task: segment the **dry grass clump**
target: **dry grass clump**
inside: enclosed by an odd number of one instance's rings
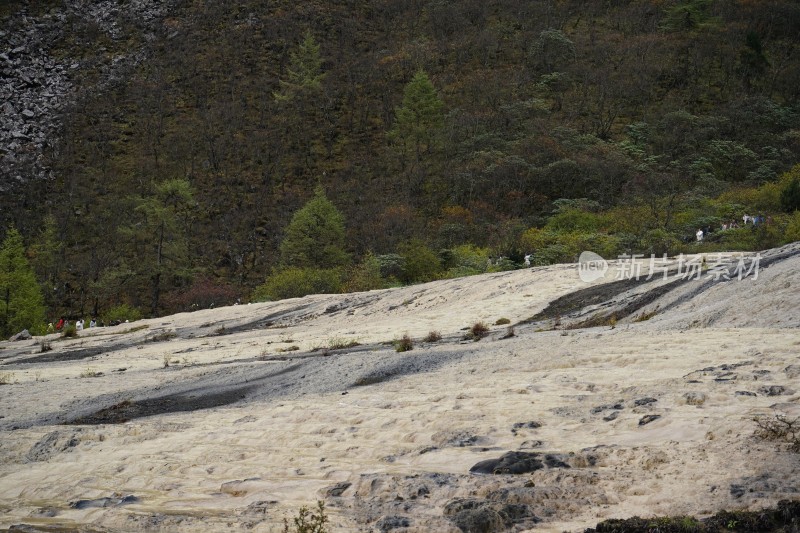
[[[652,310],[648,312],[644,312],[644,311],[633,319],[633,322],[641,322],[649,320],[659,312],[659,308],[658,306]]]
[[[398,340],[394,341],[394,345],[397,352],[404,352],[409,351],[413,349],[413,341],[411,337],[406,333]]]
[[[158,333],[147,339],[150,342],[166,342],[178,336],[174,331],[163,331],[165,332]]]
[[[476,341],[476,342],[487,336],[489,332],[489,327],[486,323],[482,322],[483,321],[474,323],[468,330],[468,333],[466,334],[465,339]]]
[[[327,349],[331,350],[344,349],[355,347],[361,345],[357,340],[351,339],[340,338],[336,337],[328,340],[328,344]]]
[[[79,377],[84,378],[90,378],[99,377],[103,375],[103,373],[97,371],[92,368],[88,368],[80,374]]]
[[[437,342],[441,340],[442,336],[440,332],[435,330],[431,330],[423,339],[424,342]]]
[[[300,349],[300,347],[296,345],[293,345],[288,347],[280,348],[276,351],[279,353],[282,353],[301,350]],[[264,353],[261,354],[264,355]]]
[[[800,453],[800,418],[790,419],[784,415],[778,414],[774,418],[768,419],[764,417],[757,417],[753,419],[757,426],[755,436],[763,440],[779,442],[788,444],[791,451],[795,453]]]
[[[510,319],[506,318],[502,317],[504,318],[499,318],[495,323],[495,325],[506,325],[511,323]]]

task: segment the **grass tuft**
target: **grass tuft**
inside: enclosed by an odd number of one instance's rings
[[[408,351],[413,350],[413,341],[411,337],[406,333],[398,340],[394,341],[394,345],[397,352],[404,352]]]
[[[482,322],[477,322],[470,327],[467,334],[466,333],[465,339],[469,340],[478,341],[487,336],[489,332],[489,327],[486,323]]]
[[[431,343],[440,341],[442,338],[442,336],[440,332],[435,330],[431,330],[423,339],[424,340],[422,341]]]

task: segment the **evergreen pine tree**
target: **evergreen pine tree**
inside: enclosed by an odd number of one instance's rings
[[[172,278],[178,278],[189,265],[188,236],[187,228],[191,209],[194,205],[192,188],[187,179],[169,179],[155,186],[154,193],[149,196],[135,199],[136,205],[135,212],[139,218],[135,224],[122,230],[123,235],[128,237],[141,252],[134,269],[142,279],[147,279],[150,287],[150,313],[157,316],[165,278],[168,274]]]
[[[412,150],[416,156],[418,162],[423,152],[431,152],[440,144],[441,132],[444,123],[443,104],[427,74],[423,70],[419,70],[405,87],[402,104],[396,108],[396,119],[393,127],[389,134],[389,138],[398,140],[406,150]]]
[[[784,187],[780,194],[781,205],[785,212],[790,213],[800,210],[800,178],[795,177]]]
[[[302,42],[298,45],[297,49],[290,53],[290,63],[287,70],[285,79],[280,80],[281,90],[273,95],[279,101],[289,100],[301,92],[313,92],[321,89],[324,76],[322,72],[322,60],[320,54],[320,48],[310,31],[306,31]]]
[[[312,268],[327,269],[346,265],[350,260],[345,248],[345,238],[344,217],[327,198],[322,187],[317,187],[314,197],[295,213],[292,218],[280,247],[281,266],[286,267]]]
[[[5,338],[24,329],[30,329],[41,328],[44,322],[45,311],[42,293],[31,267],[26,257],[22,237],[16,229],[11,227],[0,249],[0,335]]]
[[[31,244],[29,248],[30,263],[37,279],[41,281],[42,289],[46,307],[50,309],[57,307],[55,286],[59,284],[59,258],[62,252],[62,245],[58,238],[57,225],[55,219],[52,215],[47,215],[43,221],[42,227],[37,237]]]

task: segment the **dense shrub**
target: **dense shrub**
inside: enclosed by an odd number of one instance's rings
[[[792,213],[800,210],[800,180],[796,177],[784,186],[780,192],[780,198],[781,206],[785,212]]]
[[[441,261],[437,254],[423,242],[417,239],[414,239],[399,246],[398,249],[405,261],[405,268],[400,280],[406,283],[410,283],[430,281],[436,279],[441,271]]]
[[[237,290],[231,285],[223,281],[214,280],[209,277],[202,277],[195,280],[189,288],[184,291],[176,293],[164,298],[165,307],[176,312],[210,308],[232,304],[237,301],[239,295]]]
[[[342,276],[339,269],[292,268],[278,269],[260,286],[254,291],[252,297],[252,301],[271,301],[289,298],[300,297],[311,294],[328,294],[341,292],[342,284],[341,280]]]
[[[310,510],[304,506],[299,509],[297,516],[293,518],[291,524],[288,519],[284,518],[284,533],[327,533],[328,529],[326,525],[329,521],[325,513],[324,501],[318,501],[316,512]]]
[[[384,288],[388,286],[388,284],[381,274],[381,264],[378,258],[370,252],[364,257],[360,263],[351,269],[348,280],[344,285],[344,292],[356,292]]]
[[[105,325],[114,322],[118,322],[133,321],[141,319],[142,315],[141,311],[127,304],[121,304],[111,308],[100,316]]]

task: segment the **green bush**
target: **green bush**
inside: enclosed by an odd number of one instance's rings
[[[424,282],[436,279],[441,271],[441,261],[437,254],[421,241],[417,239],[414,239],[398,247],[399,252],[405,260],[405,267],[401,281],[407,283]]]
[[[383,288],[387,287],[387,283],[383,278],[381,274],[381,264],[378,258],[371,253],[367,253],[362,260],[360,264],[352,268],[347,281],[344,286],[344,292],[357,292]]]
[[[45,311],[44,300],[41,290],[34,273],[26,256],[22,237],[16,229],[10,228],[6,237],[0,246],[0,307],[0,338],[5,338],[24,329],[33,331],[44,323]]]
[[[75,323],[71,323],[64,327],[62,334],[62,338],[73,338],[78,337],[77,329]]]
[[[662,256],[663,254],[674,255],[680,245],[680,241],[674,233],[659,228],[647,231],[641,240],[641,252],[648,254],[653,254],[657,256]]]
[[[328,529],[325,525],[330,521],[325,513],[325,509],[324,502],[318,500],[316,512],[310,510],[304,506],[300,508],[297,515],[292,521],[294,527],[290,530],[290,524],[288,519],[284,519],[284,533],[327,533]]]
[[[470,244],[464,244],[448,250],[449,254],[439,254],[446,257],[449,266],[444,277],[451,278],[455,278],[483,273],[489,270],[490,253],[488,248],[480,248]]]
[[[102,314],[101,318],[106,325],[116,321],[123,323],[127,320],[131,322],[138,320],[142,318],[142,313],[138,309],[127,304],[121,304],[109,309],[109,310]]]
[[[781,206],[785,212],[792,213],[800,210],[800,180],[796,177],[786,184],[780,192],[780,198]]]
[[[523,250],[529,250],[533,252],[532,264],[543,265],[558,263],[575,262],[583,251],[592,251],[606,258],[616,258],[622,250],[622,240],[619,236],[598,232],[588,233],[580,231],[568,231],[560,232],[545,228],[546,229],[531,228],[524,233],[520,241]]]
[[[268,277],[265,283],[255,289],[252,296],[252,301],[271,301],[304,296],[311,294],[328,294],[342,292],[341,269],[322,269],[290,267],[278,270]]]
[[[787,243],[791,242],[800,241],[800,211],[795,211],[787,221],[784,237]]]
[[[575,208],[567,208],[550,217],[546,225],[547,229],[559,231],[593,233],[602,230],[603,222],[602,217],[594,213]]]
[[[385,279],[391,279],[393,278],[399,280],[405,276],[406,262],[404,257],[399,254],[384,254],[382,255],[377,255],[376,258],[380,266],[380,275]]]

